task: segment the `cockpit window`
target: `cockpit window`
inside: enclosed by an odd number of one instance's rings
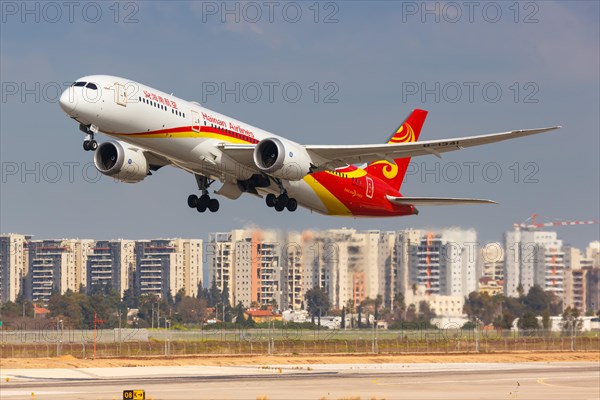
[[[75,82],[72,86],[78,87],[82,87],[86,85],[86,82]]]
[[[89,82],[91,83],[87,83],[86,88],[87,88],[91,89],[96,90],[98,89],[96,84]]]

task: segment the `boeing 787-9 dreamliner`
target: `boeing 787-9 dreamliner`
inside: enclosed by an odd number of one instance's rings
[[[213,193],[235,200],[246,192],[265,198],[266,205],[278,211],[295,211],[299,205],[326,215],[365,217],[392,217],[418,214],[417,206],[495,203],[491,200],[468,198],[429,197],[406,197],[399,192],[411,157],[430,155],[440,157],[442,153],[550,131],[559,127],[517,130],[477,136],[425,141],[417,141],[428,111],[415,109],[391,135],[386,143],[358,145],[311,145],[301,144],[208,109],[196,102],[184,100],[137,82],[115,76],[93,75],[77,79],[60,97],[60,106],[79,126],[86,136],[83,142],[84,151],[94,151],[94,165],[103,174],[125,182],[139,182],[162,167],[173,166],[191,173],[195,178],[199,192],[188,196],[187,205],[199,212],[217,212],[220,202],[208,191],[217,180],[222,185]],[[113,139],[99,144],[94,139],[99,132]]]

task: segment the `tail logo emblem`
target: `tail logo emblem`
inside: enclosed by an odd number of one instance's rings
[[[411,142],[415,142],[415,134],[413,128],[408,123],[404,123],[397,131],[395,135],[391,138],[389,143],[398,143]]]

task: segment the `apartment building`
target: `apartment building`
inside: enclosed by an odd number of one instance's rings
[[[135,241],[135,252],[136,268],[134,274],[134,288],[137,295],[151,295],[160,297],[175,296],[181,289],[187,295],[193,296],[197,295],[198,285],[202,278],[202,240],[196,239],[155,239]]]
[[[94,240],[80,239],[64,239],[60,240],[34,240],[29,242],[29,274],[28,278],[31,288],[29,299],[43,304],[47,303],[53,291],[63,294],[68,290],[77,292],[86,285],[87,277],[86,270],[88,253],[94,244]]]
[[[97,286],[107,286],[119,293],[121,297],[130,286],[130,280],[132,279],[135,268],[135,242],[131,240],[102,240],[96,242],[90,249],[87,259],[87,287],[88,291]]]
[[[28,243],[32,237],[19,234],[8,234],[0,236],[0,303],[11,301],[14,302],[19,295],[26,295],[26,279],[29,267],[29,259]]]

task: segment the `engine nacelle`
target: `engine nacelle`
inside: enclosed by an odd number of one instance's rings
[[[278,138],[267,138],[260,141],[257,145],[254,151],[254,162],[259,169],[264,172],[275,177],[291,181],[298,181],[311,172],[311,158],[305,148],[296,143]]]
[[[95,152],[94,159],[94,163],[98,171],[105,175],[127,183],[134,183],[142,181],[148,175],[149,167],[147,160],[141,149],[116,141],[109,141],[100,144]]]

